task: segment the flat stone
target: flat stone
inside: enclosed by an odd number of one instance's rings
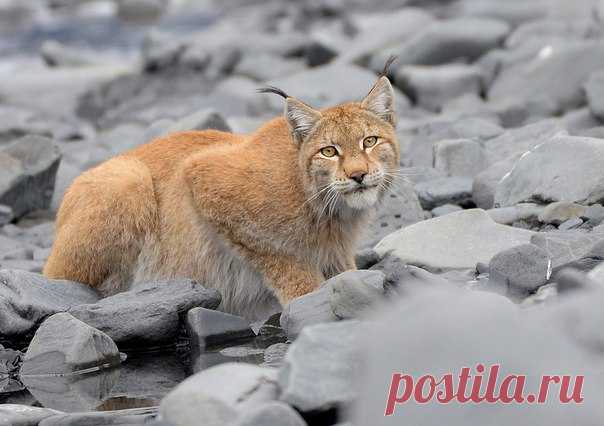
[[[578,228],[583,224],[583,220],[577,217],[575,217],[567,220],[559,225],[559,230],[564,231]]]
[[[24,405],[10,404],[0,404],[0,426],[37,426],[43,419],[59,414],[60,412],[52,409],[37,407],[32,407]]]
[[[106,333],[119,345],[138,345],[143,344],[150,345],[170,342],[176,337],[179,326],[179,315],[195,307],[202,307],[213,309],[219,305],[221,300],[220,294],[216,290],[204,288],[201,284],[191,280],[180,280],[176,281],[143,283],[136,286],[131,290],[102,299],[98,303],[76,306],[69,310],[73,316]]]
[[[204,308],[194,308],[188,311],[186,322],[187,332],[194,346],[200,348],[204,348],[209,346],[227,343],[232,341],[255,336],[248,321],[241,317],[225,313]]]
[[[383,258],[386,254],[399,258],[402,262],[437,270],[474,268],[478,262],[489,263],[493,256],[506,249],[529,242],[534,232],[515,228],[495,223],[485,211],[478,209],[473,209],[452,213],[448,215],[428,220],[402,229],[384,238],[375,248],[376,252]]]
[[[20,374],[22,376],[46,374],[67,374],[74,373],[91,368],[105,366],[115,366],[120,364],[120,355],[116,345],[106,334],[91,327],[67,313],[57,313],[45,320],[36,332],[26,352]]]
[[[555,268],[586,256],[596,244],[604,238],[604,234],[601,230],[596,232],[597,227],[590,233],[574,230],[562,232],[563,231],[534,234],[530,242],[541,247],[548,252],[548,254],[552,261],[552,267]]]
[[[505,207],[486,210],[487,212],[494,221],[501,224],[510,225],[514,224],[516,222],[524,220],[531,220],[537,218],[544,211],[544,207],[540,205],[528,203],[524,203],[509,207]]]
[[[472,188],[473,182],[471,178],[463,177],[447,177],[419,183],[415,185],[415,189],[422,207],[428,211],[436,207],[447,204],[467,204],[472,198]]]
[[[540,222],[548,223],[558,225],[570,219],[578,218],[584,215],[588,207],[569,202],[553,202],[555,203],[548,204],[538,218]]]
[[[462,18],[442,21],[437,21],[427,26],[414,37],[400,44],[389,49],[389,52],[382,51],[373,56],[370,63],[371,67],[374,71],[380,71],[388,54],[396,54],[399,58],[397,64],[435,65],[453,62],[458,59],[473,61],[488,51],[500,45],[510,30],[509,26],[504,22],[492,19],[468,18]]]
[[[345,321],[331,324],[318,324],[305,328],[287,353],[282,367],[279,373],[279,383],[282,390],[280,400],[289,404],[304,412],[309,412],[333,408],[349,403],[355,398],[356,394],[352,389],[355,374],[361,367],[361,360],[358,356],[359,350],[357,343],[361,331],[359,322],[354,321]]]
[[[60,280],[49,280],[38,274],[17,270],[0,270],[0,334],[7,337],[18,339],[33,331],[36,326],[47,317],[56,313],[66,311],[73,306],[88,303],[94,303],[99,300],[99,294],[88,286],[78,283]]]
[[[589,204],[597,202],[604,198],[604,186],[602,178],[603,174],[601,165],[604,160],[604,147],[599,139],[581,137],[562,136],[553,138],[550,142],[538,146],[520,158],[510,173],[499,182],[495,195],[495,205],[502,206],[508,206],[527,201],[549,202],[558,201],[578,202],[582,204]]]
[[[159,412],[163,419],[181,426],[196,426],[201,423],[208,426],[226,426],[234,424],[238,419],[239,413],[263,403],[277,399],[277,371],[271,368],[267,368],[241,363],[227,363],[208,369],[189,377],[168,394],[161,402]]]
[[[434,217],[438,217],[443,216],[447,214],[463,210],[463,208],[455,204],[446,204],[435,208],[431,210],[431,212]]]
[[[356,270],[358,271],[347,271],[332,278],[330,287],[331,293],[330,305],[335,316],[340,319],[348,319],[357,318],[363,314],[369,307],[373,306],[383,300],[385,292],[384,288],[386,276],[380,271]]]
[[[47,418],[40,423],[39,426],[78,426],[87,424],[102,425],[148,425],[155,417],[157,413],[157,408],[134,408],[121,410],[100,412],[76,413],[62,414]]]

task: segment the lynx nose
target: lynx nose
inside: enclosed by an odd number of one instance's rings
[[[366,173],[362,172],[358,171],[360,172],[355,172],[350,175],[349,177],[359,184],[362,184],[363,180],[366,175]]]

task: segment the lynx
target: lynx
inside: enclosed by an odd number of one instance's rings
[[[284,115],[268,122],[252,134],[240,135],[212,130],[180,132],[157,139],[111,159],[79,176],[67,191],[58,212],[56,239],[44,271],[47,277],[73,280],[88,284],[106,295],[126,290],[134,283],[150,280],[195,279],[203,285],[219,290],[223,298],[221,310],[250,317],[264,306],[277,306],[275,298],[282,304],[316,289],[326,279],[348,269],[355,269],[354,255],[355,245],[377,205],[391,185],[399,163],[399,146],[395,133],[394,93],[388,78],[381,75],[364,100],[318,110],[275,88],[263,90],[281,95],[284,99]]]

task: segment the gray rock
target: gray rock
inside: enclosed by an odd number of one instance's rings
[[[577,217],[569,219],[568,220],[560,224],[558,228],[562,231],[565,231],[578,228],[583,224],[583,220]]]
[[[30,135],[19,139],[7,146],[0,149],[0,203],[12,208],[14,216],[18,218],[35,209],[47,209],[50,205],[54,189],[55,179],[61,156],[55,144],[49,139],[43,137]]]
[[[435,22],[427,26],[414,37],[385,51],[379,52],[371,58],[370,66],[375,71],[380,71],[388,55],[395,53],[399,57],[397,64],[434,65],[448,63],[460,59],[471,61],[476,59],[486,52],[500,45],[510,30],[509,26],[505,23],[497,20],[472,18],[462,18]]]
[[[97,303],[76,306],[68,310],[73,316],[106,333],[119,345],[156,344],[165,343],[174,339],[179,328],[179,315],[195,307],[202,307],[213,309],[219,305],[221,300],[220,294],[216,290],[204,288],[201,284],[190,280],[180,280],[178,281],[145,283],[135,286],[132,290],[114,295],[103,299]]]
[[[492,257],[502,251],[515,246],[528,243],[533,233],[529,231],[519,229],[495,223],[485,211],[477,209],[473,209],[454,213],[422,222],[402,229],[384,238],[374,249],[382,258],[387,254],[398,259],[402,262],[437,270],[458,269],[473,269],[478,262],[489,263]]]
[[[337,317],[335,316],[331,307],[331,291],[330,287],[333,281],[329,280],[322,284],[320,288],[312,292],[291,301],[284,307],[280,320],[281,327],[282,327],[289,339],[293,340],[302,330],[306,326],[319,323],[336,321]]]
[[[329,324],[318,324],[305,328],[287,353],[282,367],[279,373],[279,381],[282,391],[279,399],[304,412],[310,412],[337,407],[351,402],[356,396],[352,386],[355,375],[361,367],[361,360],[359,356],[359,348],[357,344],[361,331],[359,322],[353,321],[344,321],[339,323]]]
[[[572,423],[578,420],[585,424],[597,424],[604,411],[598,400],[602,379],[597,373],[599,361],[566,337],[566,329],[571,334],[584,329],[598,334],[602,312],[600,299],[590,302],[592,317],[582,315],[582,322],[575,321],[571,314],[562,319],[559,312],[538,309],[521,311],[506,298],[485,292],[442,291],[419,293],[414,297],[405,299],[378,316],[359,347],[363,348],[366,368],[358,375],[356,385],[358,396],[350,417],[353,424],[381,426],[407,424],[452,425],[521,423],[530,417],[532,425],[546,426]],[[473,377],[478,363],[485,367],[485,381],[492,365],[499,365],[498,378],[521,373],[527,375],[525,394],[537,392],[541,380],[530,381],[529,377],[538,378],[550,371],[556,371],[573,376],[578,374],[595,375],[594,382],[583,386],[584,403],[578,404],[561,404],[556,396],[551,395],[543,405],[510,404],[503,410],[477,410],[475,406],[455,403],[445,404],[438,402],[435,397],[427,403],[418,403],[411,399],[404,404],[398,404],[391,416],[376,416],[377,411],[383,415],[386,402],[384,388],[388,389],[395,371],[410,375],[416,381],[428,371],[439,380],[446,374],[452,374],[454,382],[462,366],[466,366]],[[400,384],[399,395],[404,391],[404,383]],[[579,302],[574,313],[581,309]],[[445,387],[437,387],[437,393]],[[588,402],[590,394],[595,398]]]
[[[473,177],[488,167],[487,158],[485,152],[481,145],[477,142],[469,139],[458,139],[454,140],[444,140],[439,142],[434,145],[434,167],[448,176],[458,176]]]
[[[545,46],[536,59],[511,66],[501,72],[488,91],[489,99],[513,98],[530,101],[535,112],[542,112],[546,114],[553,112],[561,112],[578,107],[585,101],[585,95],[582,86],[592,72],[604,67],[604,50],[601,43],[596,41],[587,41],[583,42],[567,43],[555,47]],[[557,84],[563,80],[566,84]]]
[[[288,76],[269,81],[267,84],[282,89],[291,95],[297,97],[315,108],[323,108],[334,105],[355,100],[362,100],[376,81],[376,75],[369,71],[354,65],[337,63],[317,67]],[[263,96],[261,100],[262,105],[276,112],[281,112],[283,108],[283,100],[275,96]],[[396,103],[396,110],[400,112],[408,108],[410,103],[403,93],[395,89]],[[342,78],[345,74],[346,78]]]
[[[89,326],[67,313],[57,313],[45,320],[36,332],[26,352],[20,374],[22,376],[38,375],[43,374],[55,375],[76,373],[91,368],[105,366],[115,366],[120,364],[120,355],[116,345],[106,334]]]
[[[543,46],[550,45],[554,42],[567,41],[578,41],[591,38],[598,31],[597,24],[593,19],[578,19],[574,20],[568,19],[548,19],[546,18],[524,23],[514,30],[508,37],[505,42],[506,48],[514,48],[530,42],[540,42]]]
[[[248,77],[258,81],[265,81],[293,74],[302,70],[306,67],[300,59],[289,59],[266,53],[262,54],[250,53],[252,54],[244,54],[235,67],[234,73]]]
[[[417,195],[411,185],[403,181],[395,180],[393,186],[384,197],[377,209],[377,213],[365,232],[365,237],[358,246],[362,248],[372,247],[384,237],[390,233],[410,224],[416,223],[424,219],[424,213],[418,199]]]
[[[394,10],[382,11],[371,13],[364,13],[360,16],[352,15],[350,18],[359,30],[351,39],[345,41],[341,49],[341,54],[335,59],[340,62],[365,63],[369,60],[370,56],[378,50],[387,50],[390,46],[410,39],[436,19],[430,13],[419,8],[407,7]],[[376,32],[376,28],[381,29]]]
[[[603,120],[604,120],[604,100],[603,102],[604,94],[604,71],[597,71],[591,74],[584,86],[590,111],[591,111],[593,115]]]
[[[307,424],[301,416],[292,408],[288,405],[280,402],[271,402],[253,408],[246,412],[242,413],[242,419],[235,425],[240,426],[306,426]]]
[[[210,109],[204,109],[193,113],[183,118],[175,123],[168,129],[166,133],[171,133],[190,130],[197,130],[214,129],[229,132],[231,129],[222,116],[214,110]]]
[[[68,310],[71,306],[96,302],[100,296],[88,286],[74,282],[59,280],[49,280],[40,275],[18,270],[0,270],[0,335],[10,338],[19,338],[30,332],[45,318],[53,314]]]
[[[11,222],[14,218],[14,214],[12,208],[8,206],[4,205],[0,205],[0,227]]]
[[[521,1],[494,2],[490,0],[463,0],[454,6],[458,15],[462,16],[481,17],[495,18],[506,22],[513,27],[515,27],[527,21],[532,21],[545,15],[547,11],[540,2],[532,3]]]
[[[549,257],[552,261],[552,267],[555,268],[586,256],[595,245],[604,238],[602,231],[596,231],[597,227],[590,233],[576,231],[537,233],[531,239],[531,243],[539,246],[548,252]]]
[[[499,182],[495,195],[495,204],[501,206],[509,206],[525,201],[567,201],[591,204],[599,201],[604,198],[604,190],[601,165],[604,160],[604,147],[599,139],[563,136],[553,138],[549,143],[538,146],[520,158],[510,173]]]
[[[400,131],[399,138],[402,141],[409,140],[409,151],[408,156],[413,166],[418,167],[433,167],[434,163],[434,150],[433,145],[438,142],[443,140],[458,139],[471,139],[480,142],[485,141],[498,136],[505,131],[500,126],[483,118],[469,117],[460,118],[456,115],[452,115],[445,116],[441,114],[439,117],[431,117],[420,120],[414,125]]]
[[[234,424],[238,419],[240,413],[257,405],[277,399],[277,370],[270,368],[266,368],[240,363],[227,363],[207,369],[190,377],[181,383],[162,400],[159,411],[162,418],[180,426],[196,426],[201,423],[210,426],[226,426]]]
[[[438,217],[443,216],[447,214],[463,210],[460,206],[453,204],[446,204],[435,208],[431,210],[431,212],[434,217]]]
[[[8,404],[0,404],[0,426],[37,426],[43,419],[59,414],[60,412],[52,409],[37,407],[32,407],[24,405]]]
[[[582,217],[585,214],[587,207],[570,202],[553,202],[555,203],[548,204],[538,218],[540,222],[548,223],[558,225],[570,219]]]
[[[487,212],[494,221],[501,224],[510,225],[514,224],[516,222],[526,220],[531,220],[537,218],[543,211],[545,207],[536,204],[524,203],[525,204],[520,204],[510,207],[498,208],[487,210]]]
[[[194,308],[188,311],[186,321],[187,332],[194,346],[202,349],[209,346],[221,344],[236,340],[255,336],[248,321],[241,317],[225,313],[203,308]]]
[[[101,425],[141,425],[143,424],[148,425],[155,417],[157,413],[157,408],[134,408],[121,410],[100,412],[76,413],[62,414],[47,418],[41,422],[38,426],[76,426],[88,424]]]
[[[340,319],[350,319],[358,317],[371,306],[376,304],[383,300],[385,292],[384,284],[386,276],[380,271],[356,270],[358,271],[347,271],[332,278],[330,287],[331,293],[330,302],[334,315]]]
[[[551,273],[551,261],[546,251],[538,246],[531,244],[526,244],[508,249],[499,253],[492,258],[489,264],[489,279],[494,281],[501,285],[509,287],[512,292],[525,293],[529,293],[534,291],[547,282]]]
[[[559,135],[566,134],[565,128],[557,120],[551,119],[543,120],[513,129],[508,129],[503,133],[484,142],[483,144],[489,164],[494,164],[507,159],[515,158],[519,155],[531,150],[543,143],[549,142],[554,136]]]
[[[503,178],[510,172],[521,155],[519,155],[498,162],[494,164],[474,177],[472,188],[472,199],[478,208],[491,209],[495,206],[495,195],[498,185]]]
[[[482,76],[481,69],[476,66],[460,64],[449,64],[437,66],[425,66],[409,65],[398,68],[395,73],[395,84],[405,92],[419,106],[437,112],[441,110],[444,103],[467,93],[479,95],[482,90]]]
[[[472,198],[472,186],[473,182],[471,178],[463,177],[448,177],[419,183],[415,185],[415,189],[422,207],[428,211],[436,207],[447,204],[459,204],[463,205],[468,203]]]

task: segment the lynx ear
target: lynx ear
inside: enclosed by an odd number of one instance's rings
[[[300,144],[308,135],[312,129],[321,118],[322,117],[321,113],[302,102],[292,97],[287,97],[285,105],[285,117],[290,129],[296,143]]]
[[[381,76],[370,91],[361,104],[363,108],[375,114],[382,119],[394,126],[396,125],[396,115],[394,105],[394,92],[389,80],[386,76]]]

